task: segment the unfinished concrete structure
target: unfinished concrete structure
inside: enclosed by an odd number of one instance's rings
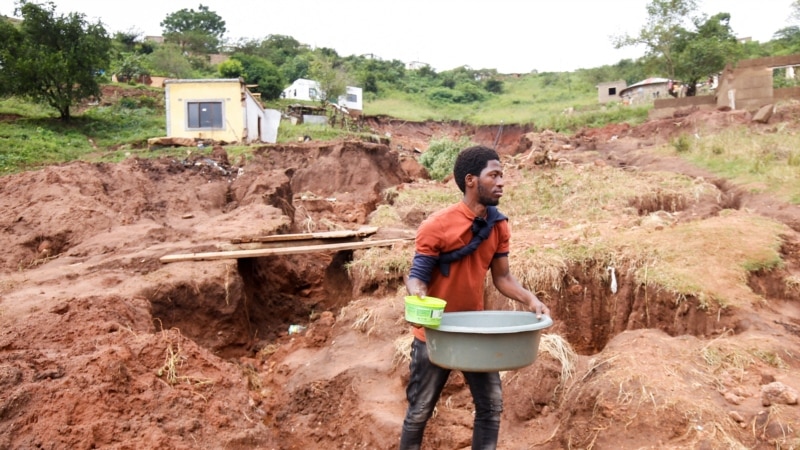
[[[600,83],[596,86],[598,91],[598,102],[602,104],[613,102],[620,102],[620,94],[627,86],[626,80],[617,80],[615,81]]]
[[[654,107],[650,112],[650,118],[660,118],[672,116],[677,110],[692,107],[703,109],[727,108],[755,112],[760,108],[785,98],[800,98],[800,87],[773,88],[773,70],[800,66],[800,54],[759,58],[739,61],[735,66],[729,64],[719,77],[719,84],[714,95],[675,98],[659,99],[654,102]]]

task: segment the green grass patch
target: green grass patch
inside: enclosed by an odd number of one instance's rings
[[[459,121],[476,125],[517,124],[533,124],[537,130],[549,129],[559,132],[576,131],[585,127],[599,127],[612,123],[626,123],[637,124],[646,121],[648,112],[652,106],[629,107],[614,103],[607,105],[598,105],[596,88],[575,74],[530,74],[520,77],[503,77],[503,91],[498,94],[488,94],[484,100],[463,104],[431,101],[421,94],[411,94],[389,89],[364,104],[364,112],[368,115],[384,115],[411,121]]]
[[[800,205],[800,136],[793,132],[780,129],[773,133],[755,132],[744,126],[723,129],[710,134],[700,133],[701,138],[691,137],[684,137],[684,144],[658,147],[657,151],[663,154],[676,155],[699,167],[706,169],[720,177],[725,178],[751,192],[772,194],[781,200]]]

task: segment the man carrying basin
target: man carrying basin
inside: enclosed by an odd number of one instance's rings
[[[445,313],[484,310],[484,280],[489,269],[495,286],[503,295],[522,303],[536,314],[537,318],[549,314],[549,309],[531,292],[523,287],[511,273],[508,259],[510,232],[507,220],[496,208],[503,193],[503,172],[499,156],[494,150],[483,146],[474,146],[462,150],[457,157],[454,167],[454,178],[463,195],[461,201],[433,214],[422,223],[417,232],[415,254],[406,284],[409,295],[421,297],[432,296],[446,301]],[[451,370],[431,363],[425,341],[425,328],[412,323],[414,337],[411,352],[410,377],[406,391],[408,406],[403,425],[400,446],[401,450],[420,448],[425,428],[449,376]],[[502,392],[499,372],[475,372],[464,371],[463,375],[469,386],[475,406],[472,449],[496,449],[502,409]]]

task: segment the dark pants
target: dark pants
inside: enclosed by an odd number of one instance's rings
[[[451,370],[434,365],[429,359],[426,344],[415,338],[411,350],[410,377],[406,392],[409,404],[403,425],[400,446],[401,450],[419,449],[422,443],[424,430],[449,376]],[[498,372],[462,372],[470,389],[475,407],[475,416],[473,429],[472,450],[496,449],[502,409],[502,396],[501,381]]]

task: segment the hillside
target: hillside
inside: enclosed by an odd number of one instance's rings
[[[549,305],[555,324],[547,333],[566,339],[574,353],[544,347],[533,366],[503,374],[505,404],[500,449],[624,448],[786,449],[800,446],[800,280],[800,206],[731,183],[653,148],[693,129],[710,135],[731,127],[744,127],[755,133],[797,133],[798,106],[782,105],[767,125],[752,123],[749,115],[734,111],[699,112],[635,126],[619,124],[566,135],[517,127],[479,126],[366,118],[375,134],[392,136],[390,145],[344,140],[253,147],[251,159],[231,160],[222,146],[207,156],[129,158],[120,163],[72,162],[0,178],[0,237],[4,250],[0,267],[0,448],[217,449],[396,448],[405,407],[407,326],[402,319],[402,272],[389,264],[411,257],[411,240],[386,249],[162,263],[164,255],[217,251],[249,236],[380,227],[373,239],[409,237],[437,203],[454,199],[455,185],[430,181],[417,161],[418,152],[433,135],[464,136],[490,146],[497,140],[506,171],[508,196],[500,206],[513,220],[512,270]],[[469,392],[460,376],[452,376],[426,433],[426,448],[461,449],[470,447],[472,412]],[[548,193],[566,195],[557,202],[562,215],[531,208]],[[579,249],[588,253],[559,266],[552,255]],[[613,195],[582,202],[601,185],[618,187]],[[666,281],[702,279],[690,294]],[[499,310],[512,307],[491,289],[488,298]],[[609,289],[610,263],[615,264],[618,291]],[[287,333],[293,323],[308,327],[300,334]],[[590,208],[596,216],[578,216]]]

